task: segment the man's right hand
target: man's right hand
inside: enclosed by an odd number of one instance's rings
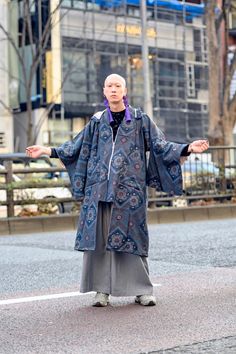
[[[51,149],[50,147],[46,147],[38,145],[34,145],[26,148],[26,152],[27,156],[34,158],[37,158],[41,156],[42,155],[46,155],[50,156],[51,154]]]

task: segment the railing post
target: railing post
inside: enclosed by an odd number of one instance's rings
[[[150,187],[148,187],[148,197],[153,198],[157,197],[156,196],[156,190]],[[156,208],[156,203],[152,201],[150,202],[148,202],[148,206],[151,210],[152,209]]]
[[[6,190],[7,209],[7,217],[14,217],[14,192],[12,188]],[[4,161],[4,166],[6,169],[7,173],[5,178],[6,182],[7,186],[8,185],[13,182],[12,162],[13,161]]]

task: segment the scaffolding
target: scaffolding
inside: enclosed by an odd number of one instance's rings
[[[131,105],[143,108],[144,87],[143,82],[143,73],[140,8],[138,0],[64,0],[61,11],[63,18],[61,25],[62,57],[64,78],[67,74],[63,90],[65,117],[70,118],[88,117],[96,111],[103,108],[103,83],[106,76],[113,72],[120,74],[126,78],[127,82],[129,101]],[[180,142],[206,137],[208,125],[208,66],[206,32],[204,21],[204,7],[201,1],[171,1],[147,0],[147,35],[149,54],[150,81],[153,110],[153,118],[169,140]]]

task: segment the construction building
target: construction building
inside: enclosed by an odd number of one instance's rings
[[[125,77],[127,81],[129,103],[134,106],[144,108],[144,81],[142,49],[142,24],[139,0],[64,0],[55,14],[48,47],[37,74],[32,90],[32,98],[35,122],[41,122],[37,143],[56,145],[68,139],[82,128],[94,112],[103,109],[103,85],[105,77],[109,74],[115,72]],[[168,140],[179,142],[189,141],[207,136],[208,122],[208,66],[206,32],[204,21],[204,1],[147,0],[147,25],[146,38],[149,54],[147,59],[149,63],[152,109],[152,118],[164,132]],[[34,26],[33,31],[39,35],[43,17],[57,6],[59,0],[43,0],[35,3],[42,5],[40,9],[38,5],[31,8]],[[24,95],[20,94],[19,106],[15,118],[15,137],[22,143],[17,145],[18,150],[23,150],[25,138],[21,127],[24,120],[26,106]],[[41,115],[46,112],[49,104],[51,108],[46,118],[42,122]],[[23,23],[19,11],[18,22]],[[20,8],[22,1],[17,1]]]

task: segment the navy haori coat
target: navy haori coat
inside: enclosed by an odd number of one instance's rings
[[[103,201],[113,202],[107,246],[107,250],[130,253],[142,256],[148,256],[149,241],[147,227],[146,204],[147,200],[146,187],[150,186],[173,195],[182,195],[182,173],[180,165],[180,158],[182,150],[186,147],[186,144],[179,144],[166,141],[163,134],[152,120],[140,110],[129,107],[132,119],[128,123],[124,118],[118,129],[115,141],[113,141],[113,133],[109,122],[107,110],[96,113],[82,131],[71,141],[67,142],[56,148],[57,154],[67,169],[71,182],[74,196],[76,200],[83,200],[80,215],[75,245],[75,250],[95,250],[96,246],[97,220],[98,202]]]

